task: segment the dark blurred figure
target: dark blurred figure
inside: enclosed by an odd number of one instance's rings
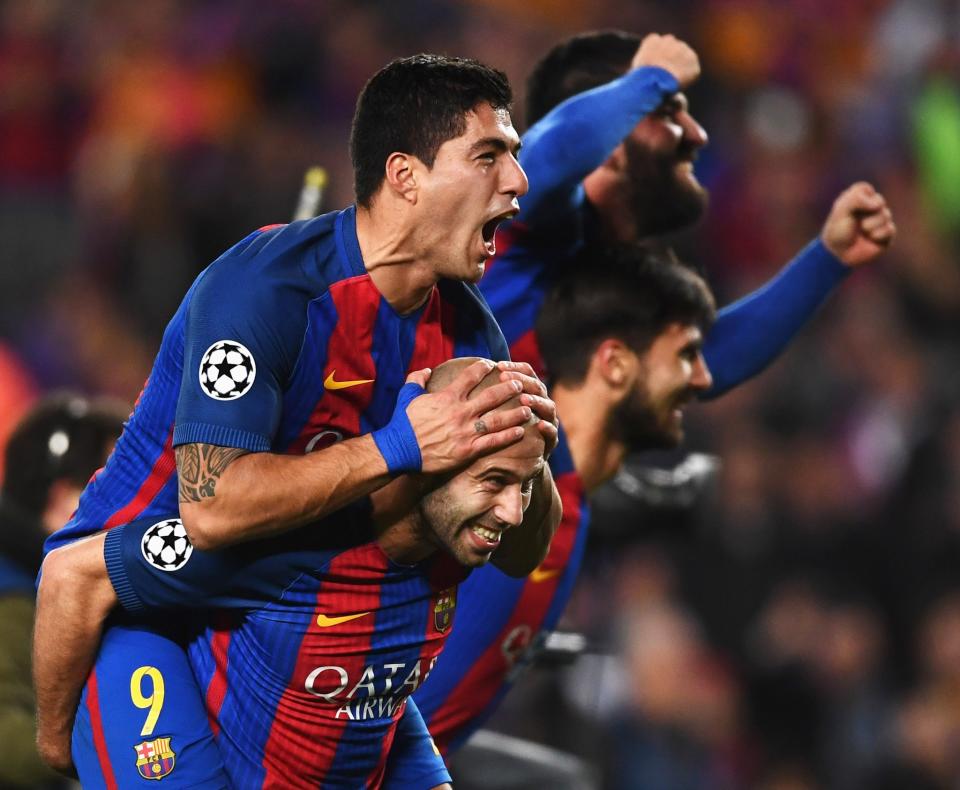
[[[41,564],[43,542],[48,535],[63,525],[76,507],[82,490],[94,471],[104,463],[122,429],[126,411],[114,402],[92,402],[77,395],[65,393],[45,397],[29,412],[13,432],[5,449],[6,473],[0,493],[0,675],[0,788],[58,787],[60,779],[41,763],[34,746],[35,721],[30,654],[34,609],[34,581]]]

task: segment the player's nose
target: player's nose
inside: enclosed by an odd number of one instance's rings
[[[705,391],[711,389],[713,382],[712,375],[706,362],[702,354],[698,354],[692,368],[690,386],[699,391]]]
[[[520,483],[513,485],[505,486],[499,494],[493,514],[504,527],[512,527],[519,526],[523,519],[523,497]]]
[[[502,178],[501,185],[501,191],[519,197],[525,195],[529,188],[529,182],[526,174],[516,157],[512,155],[505,157],[506,164]]]
[[[681,112],[678,119],[683,130],[683,138],[686,144],[699,148],[705,146],[708,142],[708,136],[706,131],[689,112]]]

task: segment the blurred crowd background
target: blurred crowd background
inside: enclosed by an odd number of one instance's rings
[[[852,277],[779,363],[740,390],[691,414],[688,446],[720,458],[718,475],[691,507],[655,507],[637,502],[629,471],[599,497],[589,565],[566,619],[599,651],[564,669],[537,668],[497,720],[506,729],[576,752],[597,765],[613,788],[960,788],[960,348],[960,2],[943,0],[524,0],[409,0],[399,3],[352,0],[84,0],[4,0],[0,9],[0,440],[39,393],[64,387],[134,402],[168,318],[197,272],[251,229],[290,218],[306,166],[319,163],[330,173],[327,208],[345,206],[352,197],[347,138],[355,97],[367,78],[392,57],[428,50],[477,57],[508,72],[518,94],[514,121],[522,128],[523,82],[536,59],[569,33],[605,27],[678,34],[700,53],[704,75],[689,93],[692,111],[711,136],[696,170],[713,195],[707,221],[675,242],[685,259],[706,271],[722,305],[761,284],[817,233],[834,197],[852,180],[869,179],[887,196],[900,231],[895,249],[870,270]]]

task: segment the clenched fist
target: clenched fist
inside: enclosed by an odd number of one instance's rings
[[[873,186],[865,182],[857,182],[844,191],[835,201],[821,233],[821,238],[825,246],[847,266],[856,267],[872,261],[888,248],[897,233],[891,212],[883,196],[875,190]]]
[[[631,68],[639,68],[645,66],[656,66],[669,71],[677,79],[681,90],[685,89],[700,76],[700,63],[696,53],[689,45],[672,35],[648,34],[642,41],[632,60]]]

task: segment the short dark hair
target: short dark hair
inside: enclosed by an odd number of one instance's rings
[[[104,462],[109,445],[120,436],[127,410],[113,401],[91,401],[81,395],[63,392],[49,395],[40,400],[19,423],[9,438],[5,450],[5,467],[2,495],[32,514],[40,515],[46,506],[50,488],[55,481],[65,479],[79,486],[85,485],[92,475]]]
[[[370,79],[359,96],[351,130],[350,150],[354,171],[355,196],[358,205],[367,206],[384,179],[386,158],[392,153],[398,151],[414,155],[431,168],[438,150],[443,143],[464,133],[466,126],[466,114],[482,102],[487,102],[495,109],[510,109],[512,93],[506,74],[470,59],[421,54],[392,61]]]
[[[604,248],[586,248],[566,265],[563,273],[546,298],[536,324],[537,341],[551,382],[580,383],[586,375],[591,356],[603,340],[616,336],[637,353],[644,353],[660,333],[671,323],[696,324],[705,334],[715,319],[715,303],[709,288],[701,277],[677,261],[669,249],[635,244]]]
[[[627,71],[641,41],[640,37],[621,31],[610,30],[582,33],[555,45],[537,64],[528,78],[526,92],[525,123],[528,128],[559,104],[571,96],[607,83],[621,76]]]

